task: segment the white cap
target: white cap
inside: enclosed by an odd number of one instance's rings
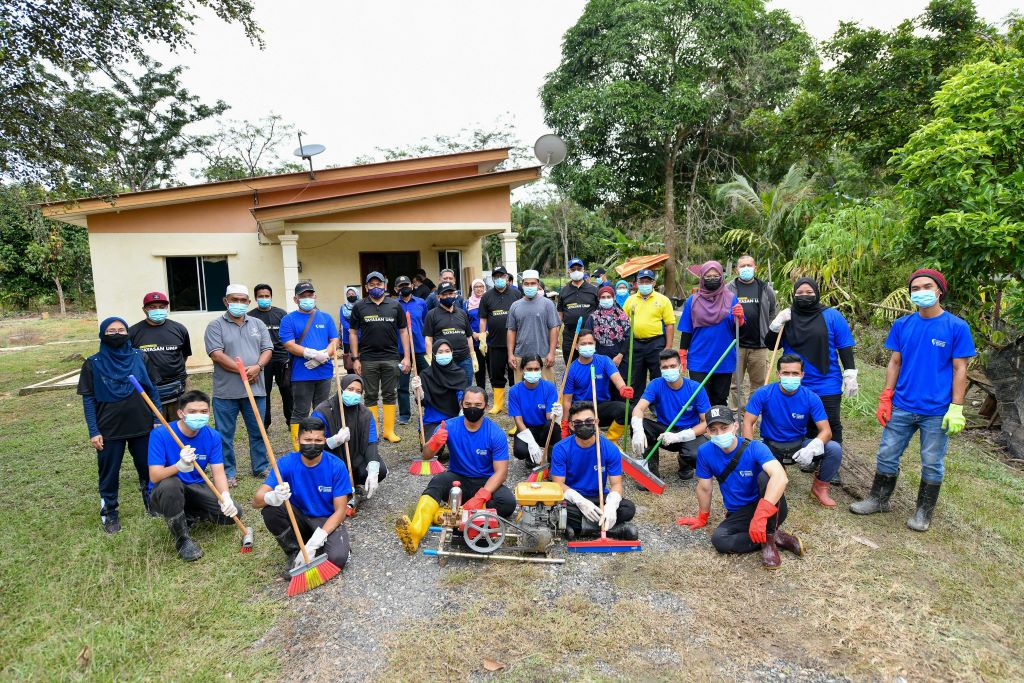
[[[531,279],[538,279],[540,278],[538,270],[525,270],[520,273],[519,278],[520,280]]]
[[[226,287],[225,297],[230,296],[236,294],[240,294],[249,297],[249,292],[248,288],[244,285],[240,284],[229,284],[227,288]]]

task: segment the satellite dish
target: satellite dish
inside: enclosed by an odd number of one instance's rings
[[[312,157],[325,151],[326,147],[321,144],[312,144],[304,145],[302,141],[302,131],[298,132],[299,147],[292,153],[296,156],[307,160],[309,164],[309,176],[311,180],[315,180],[315,175],[313,168]]]
[[[548,167],[556,165],[562,162],[565,158],[567,151],[565,143],[561,138],[553,134],[544,134],[535,142],[534,151],[537,158],[543,165]]]

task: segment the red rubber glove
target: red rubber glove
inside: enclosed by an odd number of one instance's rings
[[[481,510],[487,502],[491,499],[492,495],[486,488],[481,487],[474,497],[464,503],[462,507],[467,510]]]
[[[689,526],[690,530],[695,530],[706,526],[709,516],[709,512],[699,512],[697,517],[681,517],[676,520],[677,525],[682,525]]]
[[[630,386],[627,385],[618,390],[621,397],[625,399],[632,399],[634,396],[634,389]]]
[[[446,422],[442,421],[439,427],[426,443],[428,447],[435,452],[441,449],[447,442],[448,434],[446,426]]]
[[[687,359],[688,349],[679,349],[679,354],[680,370],[681,374],[685,374],[687,371]]]
[[[767,540],[766,525],[769,518],[778,512],[778,507],[763,498],[759,501],[753,517],[750,523],[748,533],[752,542],[760,544],[764,544]]]
[[[743,307],[739,302],[732,307],[732,313],[735,318],[740,326],[743,326],[745,322]]]
[[[569,423],[568,420],[562,420],[561,425],[561,436],[563,439],[569,437],[570,435]]]
[[[880,393],[878,407],[876,413],[876,417],[881,426],[885,427],[892,416],[892,412],[893,408],[892,401],[894,394],[894,389],[885,389]]]

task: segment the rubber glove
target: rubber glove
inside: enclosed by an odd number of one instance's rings
[[[432,451],[437,452],[446,444],[448,436],[446,422],[442,421],[437,429],[427,442],[427,445]]]
[[[677,518],[676,523],[683,526],[688,526],[692,531],[706,526],[709,516],[709,512],[699,512],[697,517],[683,517]]]
[[[696,437],[693,429],[685,429],[678,432],[670,432],[666,431],[663,435],[662,440],[663,445],[669,445],[686,442],[693,441]]]
[[[791,309],[787,307],[787,308],[781,310],[769,325],[770,330],[774,332],[779,332],[783,326],[783,325],[791,321]]]
[[[238,515],[238,510],[231,497],[229,492],[225,491],[221,493],[221,497],[219,501],[219,506],[222,514],[226,517],[234,517]]]
[[[563,407],[560,403],[556,403],[552,405],[550,412],[552,416],[552,420],[556,421],[560,421],[563,415]]]
[[[337,433],[327,438],[326,443],[328,449],[332,450],[346,443],[350,440],[350,429],[347,427],[342,427]]]
[[[882,391],[879,397],[878,407],[876,413],[876,417],[881,426],[885,427],[892,416],[893,405],[892,401],[894,394],[894,389],[888,388]]]
[[[321,364],[327,363],[332,357],[324,350],[320,350],[316,352],[315,359]]]
[[[308,360],[303,364],[307,369],[312,370],[318,367],[323,363],[316,358]]]
[[[741,327],[746,323],[745,322],[744,312],[741,303],[736,303],[731,309],[733,316]]]
[[[380,463],[376,461],[372,461],[367,464],[367,476],[364,484],[365,496],[368,499],[372,498],[379,485],[379,477]]]
[[[312,559],[316,553],[324,544],[328,535],[321,527],[317,527],[305,545],[306,554]],[[298,553],[292,569],[294,569],[304,564],[305,560],[302,553]]]
[[[634,399],[634,390],[630,385],[626,385],[618,390],[621,397],[625,399]]]
[[[303,355],[304,359],[308,360],[312,360],[316,358],[319,351],[310,347],[304,347],[303,351]]]
[[[859,391],[859,386],[857,379],[858,371],[855,369],[848,369],[843,371],[843,396],[846,398],[852,398],[858,395]]]
[[[948,435],[954,435],[962,431],[966,424],[966,420],[963,414],[963,406],[955,403],[951,403],[947,411],[943,417],[941,428],[946,431]]]
[[[748,529],[749,537],[753,543],[764,544],[767,540],[766,526],[769,518],[777,513],[778,509],[775,505],[763,498],[759,501]]]
[[[268,505],[277,507],[281,505],[290,498],[291,494],[290,485],[286,482],[276,485],[272,490],[265,493],[264,498],[264,502]]]
[[[561,438],[565,439],[569,437],[571,433],[570,430],[568,420],[561,420]]]
[[[601,512],[597,505],[584,497],[572,488],[567,488],[563,495],[564,499],[570,503],[576,506],[585,517],[595,523],[599,523],[601,516]]]
[[[687,363],[688,349],[679,349],[679,354],[680,370],[681,374],[687,373]]]
[[[492,493],[482,486],[472,498],[463,504],[463,509],[470,510],[481,510],[492,497]]]
[[[487,344],[486,337],[481,337],[478,342],[478,348],[481,354],[486,355],[488,350],[488,346]]]
[[[410,388],[418,400],[422,401],[423,399],[422,382],[421,378],[417,375],[410,378]]]
[[[185,473],[190,472],[194,470],[194,463],[196,458],[195,449],[189,446],[187,446],[179,451],[179,460],[176,462],[176,466],[180,473]]]
[[[613,491],[606,495],[604,509],[599,518],[598,523],[602,529],[606,531],[614,527],[617,521],[617,510],[623,497],[618,493]]]
[[[474,374],[479,372],[479,363],[476,354],[471,354],[471,360],[473,372]]]
[[[648,447],[646,435],[644,429],[643,418],[639,417],[633,417],[631,421],[632,436],[631,437],[631,446],[634,457],[640,458],[645,455]]]
[[[539,464],[543,455],[543,449],[538,445],[534,436],[530,430],[523,430],[517,434],[517,438],[525,443],[528,448],[531,460],[535,464]]]
[[[794,453],[793,460],[798,464],[802,466],[809,466],[813,461],[814,457],[824,455],[824,444],[819,438],[814,438],[805,446]]]

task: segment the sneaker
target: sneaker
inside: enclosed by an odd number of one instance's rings
[[[227,481],[229,488],[234,488],[238,486],[237,478],[235,477],[229,477]]]
[[[410,423],[411,419],[410,417],[404,417],[400,416],[397,421],[397,424],[401,426],[402,425],[406,425]]]
[[[101,523],[104,531],[108,534],[113,534],[121,531],[121,526],[117,517],[109,516],[101,519]]]
[[[687,467],[679,470],[679,479],[683,481],[691,480],[694,476],[695,472],[695,468],[691,467]]]
[[[264,480],[268,477],[270,472],[269,468],[265,468],[263,471],[256,473],[255,471],[253,474],[254,477],[259,479]]]

